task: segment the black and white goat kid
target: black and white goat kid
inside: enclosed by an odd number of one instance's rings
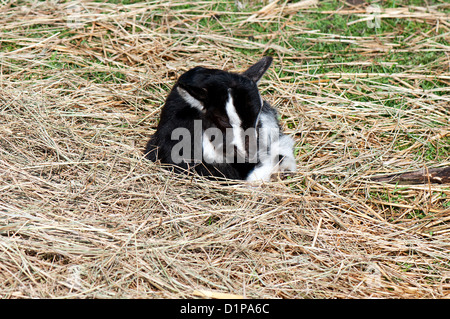
[[[177,172],[185,171],[194,171],[201,175],[251,181],[268,181],[274,173],[294,172],[296,167],[293,151],[293,140],[281,132],[276,111],[270,104],[262,99],[256,85],[272,63],[272,57],[265,57],[240,74],[214,69],[196,67],[181,75],[168,96],[161,112],[160,121],[156,131],[146,146],[146,157],[151,160],[173,165]]]

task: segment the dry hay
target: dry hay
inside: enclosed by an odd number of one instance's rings
[[[249,21],[288,24],[292,15],[300,10],[314,10],[315,0],[307,8],[280,2],[270,10],[226,12],[209,2],[192,2],[156,1],[126,5],[84,2],[65,4],[49,2],[12,3],[1,8],[2,24],[0,33],[1,45],[12,47],[0,52],[0,296],[7,298],[188,298],[195,296],[265,298],[440,298],[450,296],[449,184],[401,186],[370,181],[371,176],[449,165],[449,160],[432,161],[416,155],[425,146],[419,142],[396,148],[405,136],[414,134],[430,144],[449,135],[449,96],[435,94],[439,89],[419,88],[420,80],[430,78],[450,82],[449,59],[437,61],[435,70],[420,67],[393,75],[371,72],[311,74],[306,72],[323,58],[318,52],[298,52],[271,39],[312,32],[301,25],[290,24],[289,31],[262,34],[267,44],[199,26],[200,18],[234,14],[235,24],[223,27],[239,35]],[[239,184],[224,186],[196,177],[174,176],[142,158],[142,148],[155,126],[167,91],[180,73],[197,64],[241,71],[265,50],[275,52],[276,63],[261,84],[263,95],[279,109],[287,132],[296,136],[299,173],[290,179],[273,182],[256,189]],[[394,48],[386,34],[382,41],[369,37],[340,37],[335,34],[323,34],[310,41],[349,41],[366,56]],[[404,50],[449,50],[418,33]],[[346,92],[362,95],[361,86],[375,102],[353,101],[342,93]],[[392,93],[403,95],[402,108],[385,107]],[[441,21],[441,28],[448,27],[448,20],[440,14],[433,21]],[[373,80],[389,76],[388,85]],[[364,66],[371,61],[348,62]],[[255,55],[245,55],[246,50],[255,50]],[[75,9],[78,19],[70,20]]]

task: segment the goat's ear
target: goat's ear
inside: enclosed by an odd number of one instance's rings
[[[208,95],[208,91],[204,86],[204,82],[200,73],[205,69],[201,67],[197,67],[185,73],[179,78],[178,82],[178,86],[184,90],[190,95],[194,98],[200,101],[205,101]]]
[[[251,66],[245,71],[242,74],[250,79],[256,83],[260,82],[259,81],[271,65],[273,58],[269,56],[265,56],[260,60],[258,62]]]
[[[196,86],[189,84],[185,84],[179,83],[179,87],[185,91],[190,95],[197,100],[202,102],[205,101],[207,97],[207,93],[208,93],[206,88]]]

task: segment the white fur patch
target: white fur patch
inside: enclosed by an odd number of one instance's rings
[[[247,176],[246,180],[250,182],[259,181],[269,181],[273,173],[296,172],[296,165],[293,150],[294,142],[291,137],[281,134],[276,118],[269,114],[262,113],[260,117],[261,126],[260,137],[260,143],[258,153],[260,162],[256,168]],[[280,163],[280,156],[284,157],[283,158]]]
[[[269,114],[263,113],[261,113],[259,121],[260,119],[261,125],[260,133],[262,140],[262,142],[266,144],[267,145],[271,144],[274,139],[278,137],[279,133],[279,127],[277,122],[275,118]]]
[[[216,148],[211,141],[208,135],[204,132],[202,138],[202,144],[203,158],[206,163],[221,163],[224,161],[223,150],[222,151],[223,145],[221,144],[219,145],[219,149]]]
[[[204,111],[204,107],[203,103],[196,99],[185,90],[180,87],[178,87],[177,90],[180,95],[190,106],[199,110],[200,111]]]
[[[266,156],[262,156],[259,165],[247,176],[246,180],[250,182],[259,181],[270,181],[272,174],[277,173],[296,172],[296,164],[295,159],[293,155],[293,140],[288,136],[282,135],[278,141],[274,142],[271,146],[270,153]],[[284,156],[280,163],[279,156]]]
[[[278,172],[282,173],[287,172],[296,172],[296,165],[294,156],[293,151],[294,146],[294,142],[291,137],[285,135],[281,135],[278,142],[274,144],[273,151],[270,152],[275,156],[274,161],[277,161],[274,171],[274,173]],[[278,155],[284,156],[283,160],[278,164]]]
[[[269,181],[271,176],[273,172],[273,162],[271,161],[267,161],[260,163],[262,164],[258,166],[247,176],[246,181],[252,182],[255,181]]]
[[[228,98],[225,108],[232,127],[233,137],[232,144],[236,146],[237,150],[243,154],[245,154],[245,149],[243,144],[243,140],[242,136],[243,130],[241,127],[241,120],[238,114],[234,105],[232,96],[231,95],[229,91]]]

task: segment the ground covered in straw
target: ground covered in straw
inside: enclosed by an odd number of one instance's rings
[[[405,185],[372,181],[376,176],[450,165],[450,71],[450,7],[447,1],[376,1],[370,6],[362,1],[264,1],[185,1],[113,2],[15,1],[0,1],[0,296],[7,298],[179,298],[206,297],[285,298],[441,298],[450,296],[450,185],[433,183]],[[297,175],[254,188],[239,184],[225,186],[196,177],[174,176],[143,158],[142,149],[154,130],[165,95],[181,73],[197,65],[240,71],[266,54],[274,57],[274,63],[260,85],[263,96],[279,110],[285,131],[296,139]]]

